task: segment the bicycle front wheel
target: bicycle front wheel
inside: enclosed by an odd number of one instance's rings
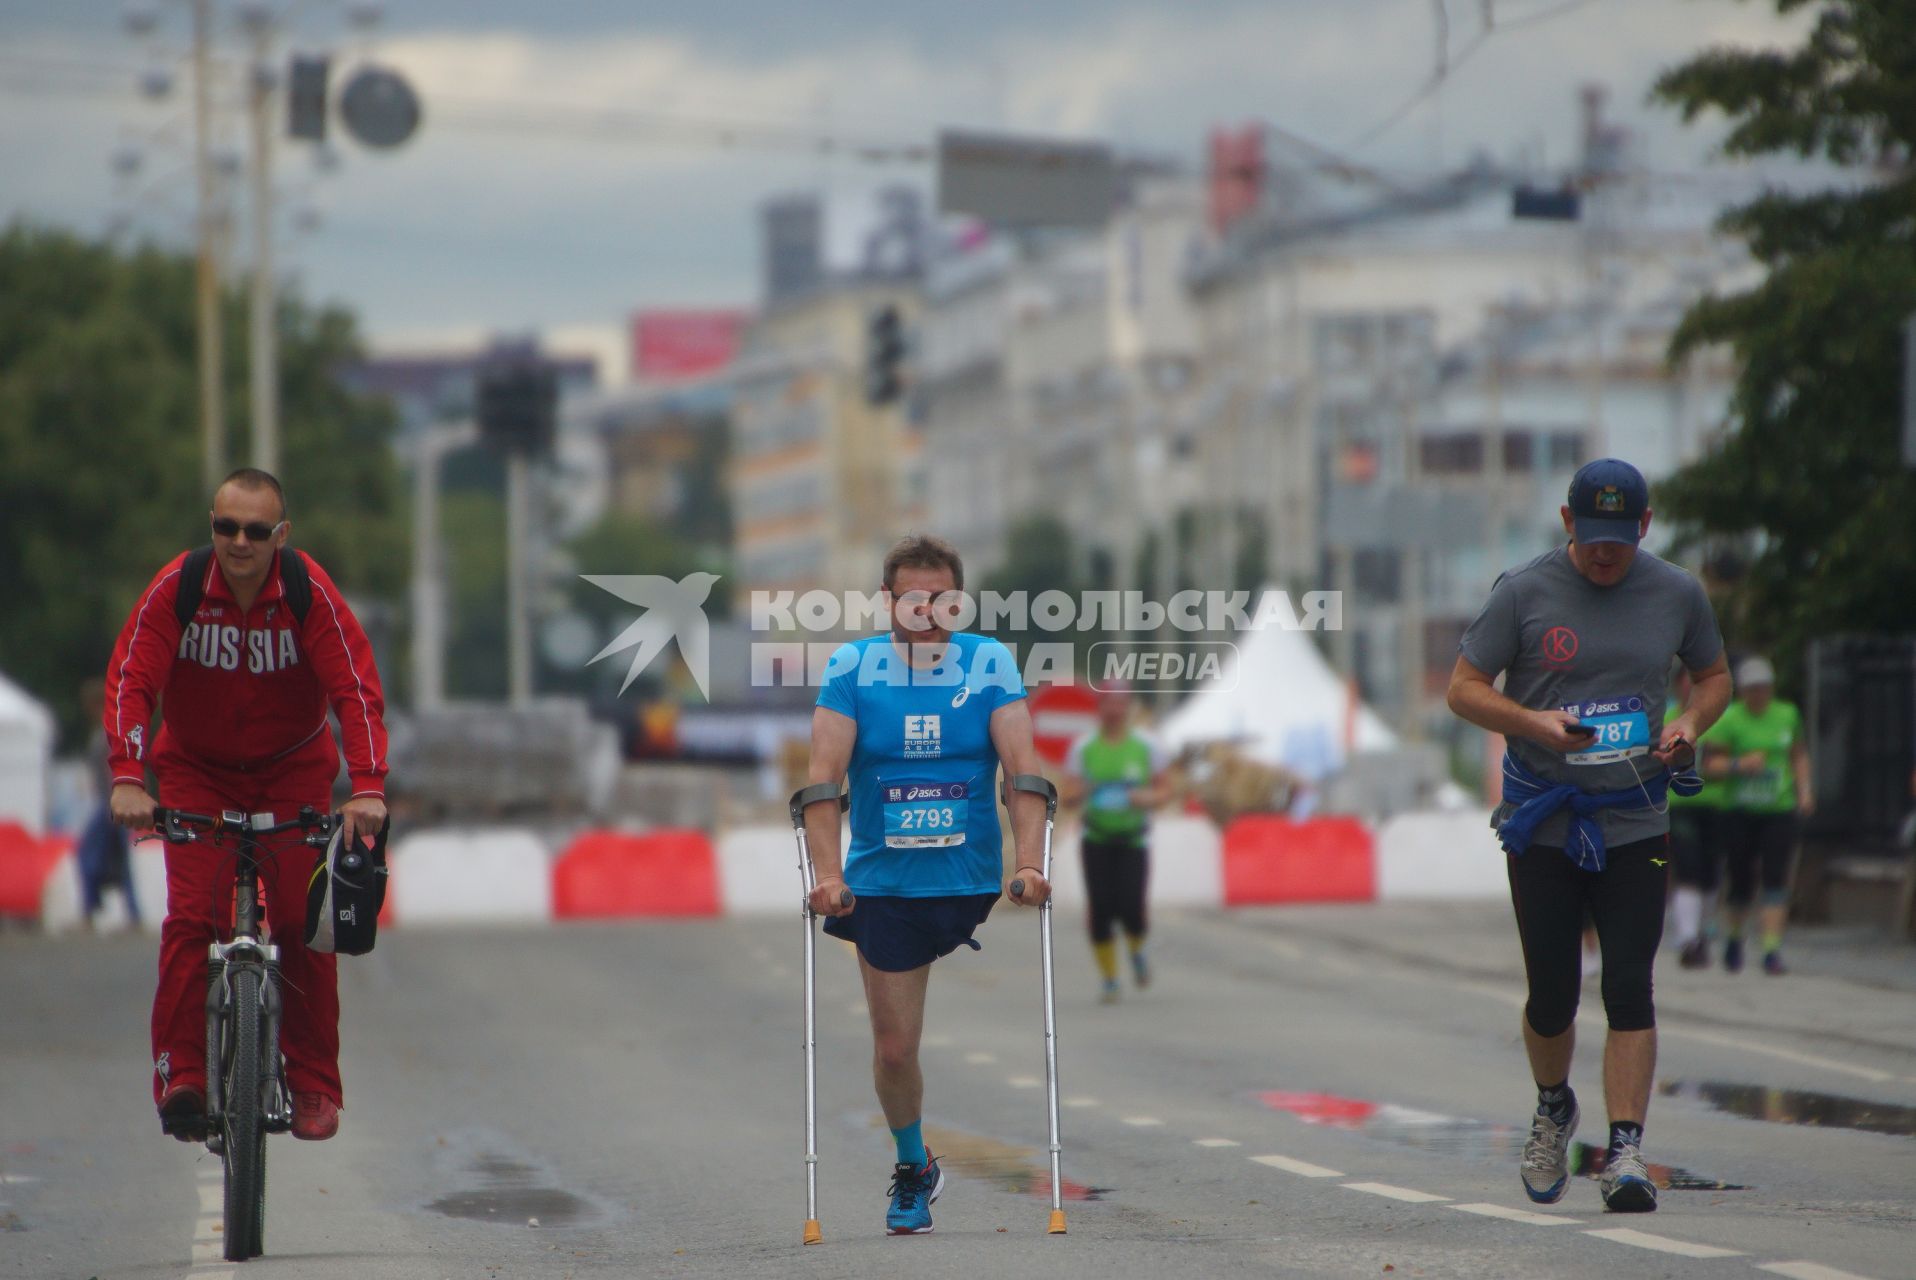
[[[263,1106],[265,1059],[261,989],[263,974],[258,968],[241,964],[232,974],[229,1016],[230,1052],[223,1109],[225,1190],[224,1205],[224,1255],[227,1261],[244,1261],[262,1253],[265,1182],[265,1129]]]

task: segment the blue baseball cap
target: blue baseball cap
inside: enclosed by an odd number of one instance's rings
[[[1608,542],[1636,544],[1640,541],[1642,517],[1649,507],[1649,490],[1643,475],[1635,466],[1616,458],[1604,458],[1587,463],[1577,471],[1569,487],[1567,502],[1572,514],[1575,540],[1581,544]]]

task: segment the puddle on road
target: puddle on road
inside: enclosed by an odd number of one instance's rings
[[[1290,1114],[1307,1123],[1345,1130],[1379,1141],[1487,1162],[1519,1160],[1529,1128],[1445,1115],[1394,1105],[1309,1092],[1265,1091],[1255,1095],[1264,1106]],[[1679,1168],[1651,1163],[1647,1168],[1653,1181],[1663,1189],[1725,1191],[1750,1189]],[[1607,1148],[1576,1141],[1571,1150],[1571,1170],[1577,1176],[1596,1177],[1602,1172],[1607,1158]]]
[[[964,1131],[926,1123],[922,1128],[927,1146],[947,1172],[995,1183],[1002,1189],[1018,1194],[1027,1194],[1048,1200],[1050,1195],[1050,1173],[1038,1149],[1011,1144]],[[1102,1200],[1112,1189],[1082,1185],[1067,1177],[1062,1182],[1061,1199],[1078,1202]],[[878,1115],[869,1122],[876,1128],[884,1128],[883,1117]]]
[[[1896,1136],[1916,1136],[1916,1108],[1815,1092],[1712,1081],[1662,1081],[1657,1090],[1662,1096],[1697,1102],[1726,1114],[1775,1123],[1814,1127],[1839,1128]]]
[[[535,1166],[492,1152],[484,1152],[466,1164],[465,1171],[479,1184],[476,1188],[444,1196],[426,1206],[431,1211],[459,1218],[530,1226],[534,1219],[539,1227],[571,1225],[592,1214],[591,1205],[569,1192],[538,1184],[543,1175]]]

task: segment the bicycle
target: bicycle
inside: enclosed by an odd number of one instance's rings
[[[208,1150],[222,1157],[224,1172],[224,1258],[240,1262],[263,1254],[266,1135],[291,1130],[292,1104],[280,1048],[279,947],[262,939],[259,891],[260,841],[267,836],[300,830],[305,844],[324,848],[341,819],[307,806],[292,820],[279,822],[273,814],[226,811],[215,817],[166,808],[155,809],[156,835],[170,843],[185,844],[207,839],[219,847],[229,834],[237,837],[234,924],[230,942],[213,942],[208,957],[206,1086]]]

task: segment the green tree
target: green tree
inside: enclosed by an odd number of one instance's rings
[[[1904,0],[1770,0],[1780,14],[1812,10],[1814,22],[1802,46],[1786,51],[1711,49],[1661,75],[1653,94],[1691,120],[1718,111],[1732,123],[1724,151],[1745,157],[1784,153],[1827,162],[1844,171],[1827,189],[1805,194],[1772,193],[1725,214],[1721,228],[1744,239],[1768,272],[1762,282],[1737,294],[1704,297],[1691,309],[1672,341],[1673,360],[1712,344],[1729,344],[1739,363],[1728,434],[1717,448],[1658,487],[1657,504],[1691,542],[1727,537],[1747,540],[1756,554],[1730,591],[1725,622],[1732,643],[1773,650],[1785,686],[1797,683],[1809,641],[1824,632],[1911,630],[1916,618],[1916,481],[1899,459],[1903,325],[1916,306],[1916,7]]]
[[[78,688],[102,672],[121,624],[158,568],[180,550],[206,541],[209,494],[202,492],[195,376],[194,280],[192,259],[148,247],[126,252],[61,231],[17,225],[0,232],[0,599],[0,668],[53,706],[69,734],[81,730]],[[335,309],[313,309],[289,294],[280,311],[283,375],[283,465],[297,544],[313,553],[356,599],[396,595],[405,571],[390,412],[384,405],[348,395],[334,383],[332,371],[359,351],[352,317]],[[225,388],[230,458],[245,459],[244,309],[228,298],[223,317],[229,361]]]

